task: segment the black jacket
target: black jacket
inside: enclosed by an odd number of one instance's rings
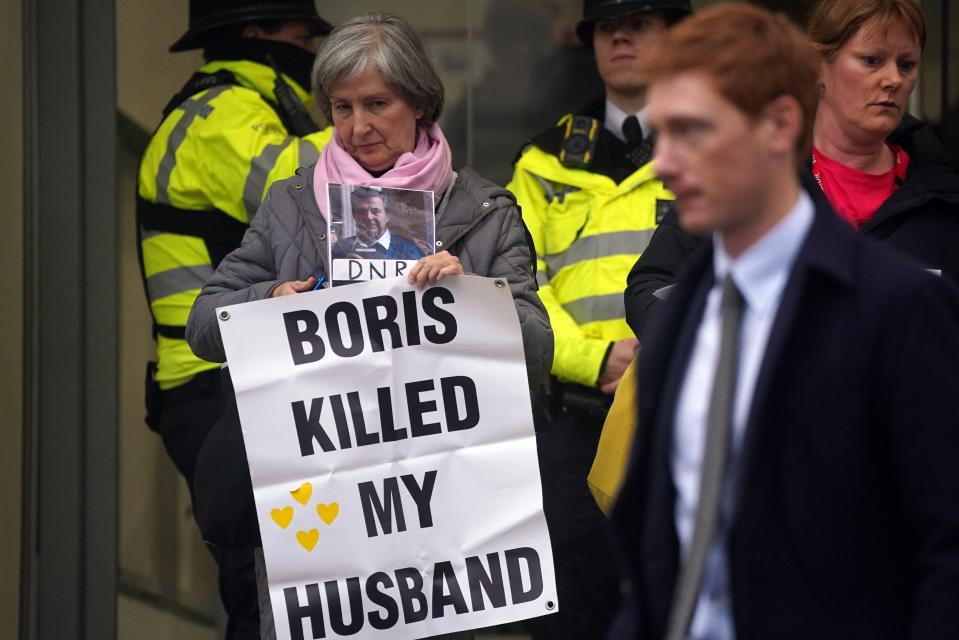
[[[888,140],[904,149],[910,158],[908,173],[900,188],[884,202],[871,219],[861,230],[864,235],[886,244],[908,255],[923,268],[939,270],[959,284],[959,174],[950,163],[942,146],[931,127],[908,115]],[[656,303],[654,292],[675,282],[677,274],[699,244],[699,239],[682,230],[674,215],[665,219],[652,238],[649,245],[628,276],[625,300],[627,321],[637,336],[641,336],[648,314]],[[816,199],[822,201],[824,197],[807,164],[800,173],[803,187]]]

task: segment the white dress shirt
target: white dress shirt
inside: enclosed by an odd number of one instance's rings
[[[607,97],[606,102],[604,127],[622,142],[626,142],[625,136],[622,130],[623,124],[627,117],[631,115],[635,115],[639,122],[642,132],[643,139],[647,137],[649,130],[647,122],[647,115],[648,111],[646,107],[634,114],[628,114],[613,103]]]
[[[722,279],[729,273],[744,299],[737,380],[734,402],[731,446],[717,536],[708,555],[702,586],[688,636],[690,640],[733,640],[734,634],[726,552],[724,541],[732,511],[733,483],[757,377],[771,329],[794,261],[813,221],[814,211],[810,197],[802,190],[797,202],[782,220],[756,243],[734,261],[728,256],[717,233],[713,237],[715,282],[708,294],[704,314],[698,329],[677,404],[671,455],[671,469],[677,493],[674,517],[683,559],[687,556],[692,540],[698,500],[709,403],[719,355],[721,328],[720,308]]]
[[[357,236],[357,245],[360,247],[372,248],[374,244],[380,244],[385,250],[389,250],[391,239],[391,234],[388,227],[381,236],[373,241],[369,244],[362,243]]]

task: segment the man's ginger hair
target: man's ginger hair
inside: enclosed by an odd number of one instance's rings
[[[806,158],[811,151],[812,127],[818,100],[819,57],[811,41],[784,16],[753,5],[734,3],[707,8],[682,21],[665,33],[641,60],[641,68],[648,85],[666,77],[688,72],[697,72],[707,75],[721,95],[751,118],[758,117],[771,102],[784,95],[794,97],[801,107],[803,122],[796,148],[798,160]]]

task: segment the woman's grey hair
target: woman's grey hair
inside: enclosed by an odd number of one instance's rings
[[[429,125],[438,120],[444,104],[444,88],[429,57],[422,39],[408,23],[398,17],[381,13],[367,13],[339,24],[327,38],[317,56],[312,73],[312,82],[317,103],[328,120],[332,122],[330,94],[332,86],[338,82],[354,80],[370,67],[379,72],[390,87],[408,101],[414,109],[422,109],[424,114],[418,124]]]

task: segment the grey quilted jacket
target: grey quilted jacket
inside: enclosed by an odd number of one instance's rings
[[[218,307],[268,298],[276,287],[287,281],[308,279],[322,262],[326,273],[332,272],[326,263],[327,225],[315,202],[312,169],[299,169],[296,175],[273,185],[246,233],[241,246],[222,261],[195,301],[186,328],[186,338],[197,357],[221,363],[226,360],[215,312]],[[530,269],[531,259],[520,214],[513,196],[510,192],[485,180],[468,168],[458,173],[436,222],[437,249],[449,251],[458,257],[465,272],[481,276],[504,278],[509,283],[522,329],[527,368],[534,403],[542,397],[553,358],[553,336],[546,311],[537,294],[535,281]]]

